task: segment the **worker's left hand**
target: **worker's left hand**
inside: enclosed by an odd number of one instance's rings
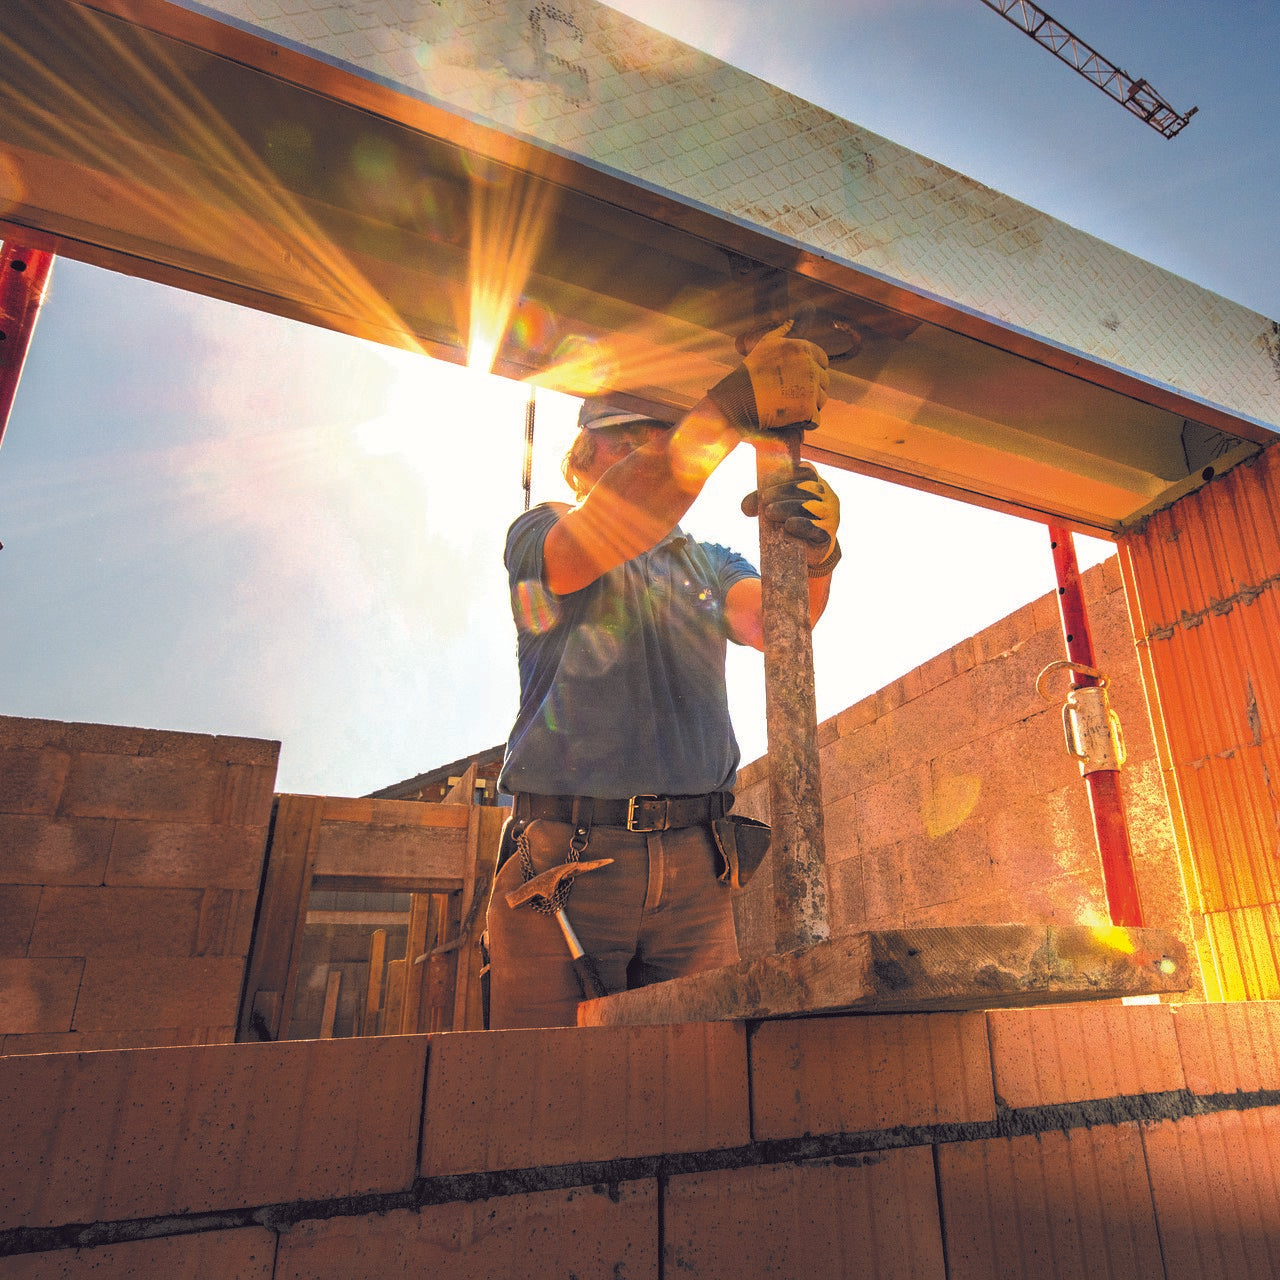
[[[787,534],[804,541],[825,554],[834,542],[840,521],[840,503],[837,495],[808,463],[799,463],[789,479],[765,487],[762,501],[757,490],[748,494],[741,504],[744,514],[754,518],[758,515],[773,524],[781,524]]]
[[[788,337],[795,321],[790,320],[764,335],[744,358],[743,365],[706,392],[730,424],[741,431],[771,430],[792,426],[814,429],[819,423],[820,413],[828,397],[829,379],[828,358],[824,350],[813,342]]]

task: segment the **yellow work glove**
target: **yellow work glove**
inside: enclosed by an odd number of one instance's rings
[[[814,549],[809,555],[811,576],[823,576],[834,568],[840,557],[836,536],[840,520],[840,499],[809,463],[799,463],[790,479],[766,486],[762,502],[758,491],[751,492],[742,501],[741,508],[749,518],[758,516],[773,524],[780,524],[788,535],[806,542]]]
[[[708,397],[716,404],[730,424],[740,430],[773,429],[790,426],[817,427],[822,406],[826,403],[829,382],[828,359],[822,348],[811,342],[787,337],[794,322],[790,320],[764,336],[744,359],[742,367],[734,371],[709,390]]]

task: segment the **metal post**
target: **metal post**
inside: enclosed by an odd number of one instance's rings
[[[2,441],[38,314],[42,303],[54,256],[50,253],[34,250],[6,241],[0,247],[0,441]]]
[[[830,937],[823,818],[805,544],[786,535],[780,526],[759,520],[763,610],[764,658],[772,840],[773,893],[778,953],[783,953],[814,945]],[[758,490],[789,477],[800,458],[801,428],[774,431],[756,443]]]
[[[1112,768],[1085,774],[1112,924],[1140,928],[1144,924],[1119,786],[1119,773]],[[1096,669],[1093,647],[1080,582],[1079,568],[1070,531],[1063,527],[1050,526],[1049,531],[1058,586],[1058,598],[1068,656],[1072,663]],[[1073,669],[1072,678],[1074,688],[1092,687],[1099,682],[1095,677]]]

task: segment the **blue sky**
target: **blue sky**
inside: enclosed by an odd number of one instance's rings
[[[57,263],[0,460],[0,713],[282,739],[280,790],[358,795],[502,740],[515,711],[514,639],[500,557],[505,526],[519,508],[524,388],[63,260]],[[617,7],[865,126],[1269,316],[1280,316],[1280,268],[1273,246],[1277,190],[1280,5],[1058,0],[1049,11],[1131,74],[1144,76],[1178,107],[1201,110],[1177,140],[1163,140],[976,0],[788,0],[626,0]],[[1052,587],[1052,566],[1041,526],[836,472],[845,507],[844,558],[829,613],[815,637],[820,715],[829,715]],[[754,531],[735,508],[750,483],[750,459],[731,459],[686,523],[694,532],[750,550]],[[564,496],[556,465],[572,432],[573,402],[541,392],[534,500]],[[747,760],[764,750],[760,659],[744,652],[730,662],[734,711]],[[1086,564],[1107,551],[1092,541],[1081,547]]]

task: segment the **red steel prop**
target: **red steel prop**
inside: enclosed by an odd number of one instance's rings
[[[0,441],[2,441],[40,307],[43,300],[54,254],[30,249],[7,241],[0,248]]]
[[[1121,799],[1118,770],[1111,768],[1085,773],[1112,924],[1128,927],[1142,927],[1144,923],[1134,871],[1132,855]],[[1096,669],[1093,646],[1081,587],[1079,570],[1071,533],[1063,527],[1048,526],[1058,585],[1058,598],[1068,656],[1073,664]],[[1100,684],[1097,677],[1072,668],[1073,688],[1087,688]]]

